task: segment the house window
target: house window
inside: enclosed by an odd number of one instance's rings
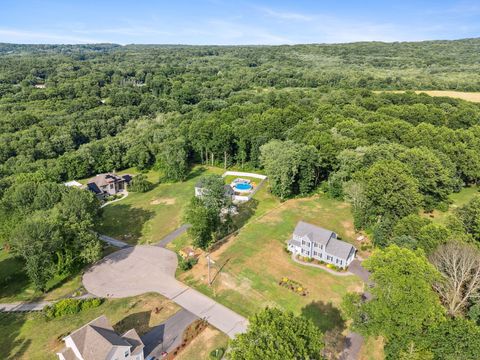
[[[340,261],[340,265],[343,265],[343,261],[341,259]]]
[[[316,243],[314,243],[314,247],[318,247],[318,244]]]
[[[124,356],[127,357],[129,356],[129,351],[128,350],[126,351],[125,352]]]
[[[323,245],[320,245],[320,247],[323,251]]]
[[[110,184],[110,189],[113,189],[113,184]]]
[[[305,241],[303,239],[301,243],[303,244],[301,245],[305,245]]]
[[[317,256],[317,252],[315,251],[313,251],[313,255],[316,256]]]

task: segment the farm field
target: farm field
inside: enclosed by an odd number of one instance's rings
[[[122,299],[107,300],[99,307],[87,310],[74,315],[67,315],[63,317],[50,320],[46,320],[42,313],[28,313],[24,314],[6,313],[0,313],[0,347],[8,352],[1,358],[10,359],[54,360],[59,358],[54,354],[64,346],[61,339],[69,333],[101,315],[106,315],[115,330],[122,333],[134,326],[140,336],[148,331],[152,327],[158,325],[174,314],[179,310],[178,306],[157,294],[145,294],[140,296]],[[157,315],[153,310],[156,308],[162,309]]]
[[[418,93],[416,94],[424,93],[431,96],[440,97],[450,97],[478,103],[480,102],[480,92],[463,92],[459,91],[441,90],[418,90],[413,92]],[[393,90],[391,91],[374,91],[377,93],[385,92],[400,93],[406,92],[402,90]]]
[[[285,249],[285,243],[290,237],[297,222],[302,219],[335,231],[345,240],[354,242],[355,234],[348,204],[330,199],[323,195],[317,195],[309,198],[294,199],[269,207],[270,210],[250,219],[242,229],[226,243],[211,253],[211,257],[215,262],[214,279],[212,287],[207,286],[207,266],[205,257],[201,256],[198,264],[190,271],[179,275],[181,280],[214,298],[225,305],[245,316],[249,316],[267,306],[273,306],[303,314],[313,320],[321,329],[326,330],[336,326],[344,327],[337,305],[347,291],[360,291],[364,288],[361,280],[355,276],[334,276],[320,269],[300,265],[293,262]],[[296,281],[310,293],[304,298],[277,283],[285,277]],[[185,243],[185,237],[176,240],[172,246],[178,241]],[[259,190],[258,196],[264,192]],[[264,196],[272,196],[265,192]]]

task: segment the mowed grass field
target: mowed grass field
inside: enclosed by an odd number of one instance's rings
[[[459,91],[441,90],[419,90],[414,92],[418,94],[424,93],[430,96],[441,97],[450,97],[478,103],[480,102],[480,92],[463,92]],[[402,90],[393,90],[391,91],[374,91],[377,93],[385,92],[400,93],[406,92]]]
[[[198,166],[193,169],[185,182],[171,183],[158,183],[159,176],[157,172],[151,171],[147,173],[148,179],[156,185],[153,189],[145,193],[138,193],[130,192],[127,198],[104,207],[104,213],[97,228],[98,232],[132,244],[154,243],[159,241],[182,224],[183,210],[194,194],[194,186],[201,176],[209,174],[221,174],[225,171],[219,168]],[[133,173],[133,171],[124,170],[120,173]]]
[[[444,212],[438,210],[434,210],[431,214],[426,214],[432,221],[443,224],[445,223],[449,215],[451,215],[457,208],[462,206],[469,202],[473,198],[480,195],[479,186],[472,186],[470,187],[463,188],[460,192],[451,194],[449,199],[453,202],[449,207],[448,211]]]
[[[112,325],[117,332],[122,333],[134,327],[141,336],[153,327],[161,323],[178,311],[180,307],[157,294],[146,294],[140,296],[122,299],[107,300],[99,307],[87,310],[74,315],[69,315],[47,321],[42,313],[28,313],[24,314],[8,313],[0,313],[0,347],[2,351],[1,359],[19,360],[23,359],[36,360],[51,360],[58,359],[55,353],[63,348],[62,338],[78,328],[101,315],[106,315]],[[158,313],[153,310],[160,309]]]
[[[212,288],[208,286],[207,264],[204,256],[199,257],[199,262],[192,270],[180,275],[180,279],[243,315],[250,316],[267,306],[273,306],[292,311],[312,319],[321,329],[326,330],[336,326],[344,326],[338,307],[344,294],[349,291],[362,291],[363,282],[355,276],[334,276],[321,269],[304,266],[293,262],[285,250],[286,242],[291,236],[296,224],[301,219],[337,232],[344,240],[354,242],[355,234],[349,205],[329,198],[323,195],[317,195],[309,198],[293,199],[280,204],[264,188],[257,193],[259,214],[253,216],[241,230],[227,242],[211,253],[211,257],[215,262],[212,273],[213,280]],[[305,298],[277,284],[285,276],[300,283],[310,293]],[[185,244],[185,238],[177,240]]]

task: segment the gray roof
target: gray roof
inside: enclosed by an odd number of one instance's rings
[[[292,238],[292,240],[291,238],[288,242],[289,245],[293,245],[298,247],[302,245],[301,244],[300,241],[298,241]]]
[[[105,186],[110,184],[113,183],[120,182],[124,181],[128,183],[133,179],[132,175],[128,174],[118,175],[114,173],[102,173],[104,174],[99,174],[89,180],[87,184],[90,185],[90,184],[94,184],[99,187]],[[67,185],[67,184],[69,183],[64,184]]]
[[[341,259],[347,259],[352,251],[356,251],[355,250],[354,246],[346,242],[331,238],[326,247],[326,252]]]
[[[102,315],[70,334],[70,336],[84,359],[85,360],[105,359],[109,357],[109,354],[113,353],[115,347],[125,347],[132,348],[132,350],[143,349],[143,344],[134,329],[125,333],[125,337],[118,335],[114,330],[106,317]]]
[[[59,353],[62,354],[65,360],[79,360],[71,348],[65,348]]]
[[[354,246],[349,243],[342,241],[337,239],[337,234],[334,232],[315,225],[314,225],[301,221],[299,221],[294,231],[294,234],[301,237],[306,236],[312,241],[325,246],[325,252],[341,259],[347,259],[351,252],[356,250]]]
[[[315,242],[326,246],[328,242],[332,236],[336,238],[336,234],[329,230],[301,221],[299,221],[294,231],[294,234],[302,237],[306,235],[312,242]]]
[[[132,346],[131,351],[131,355],[136,355],[140,353],[143,349],[144,345],[138,334],[135,329],[131,329],[121,336]]]

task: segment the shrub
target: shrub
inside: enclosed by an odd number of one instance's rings
[[[209,358],[212,360],[218,360],[222,359],[223,356],[225,352],[225,349],[223,348],[218,348],[210,352]]]
[[[139,174],[133,178],[130,185],[129,186],[129,190],[133,192],[146,192],[152,189],[153,188],[153,184],[147,180],[146,176],[143,174]]]
[[[63,316],[68,315],[76,314],[82,311],[94,308],[99,306],[103,303],[103,299],[99,298],[93,298],[91,299],[64,299],[44,308],[43,312],[48,319],[58,318]]]
[[[198,259],[194,258],[192,258],[184,259],[183,257],[179,256],[178,255],[179,261],[179,268],[184,271],[188,271],[189,270],[195,265],[198,263]]]

